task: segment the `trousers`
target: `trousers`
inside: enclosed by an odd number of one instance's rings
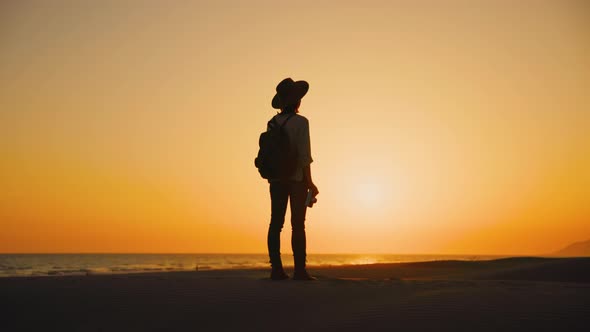
[[[296,271],[305,269],[306,257],[306,244],[305,219],[307,206],[305,204],[307,193],[307,185],[303,182],[282,182],[274,181],[270,183],[271,208],[271,221],[269,226],[267,243],[270,261],[273,268],[282,268],[280,248],[280,234],[284,224],[288,200],[290,201],[292,234],[291,243]]]

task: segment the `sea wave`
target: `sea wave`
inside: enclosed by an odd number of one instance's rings
[[[0,277],[84,275],[184,271],[196,271],[222,269],[240,269],[265,268],[269,266],[267,254],[0,254]],[[445,260],[477,260],[499,258],[503,256],[444,255],[404,255],[386,254],[382,255],[370,254],[317,254],[308,256],[308,266],[330,266],[362,264],[409,262],[418,261]],[[293,258],[285,255],[283,263],[287,266],[293,266]]]

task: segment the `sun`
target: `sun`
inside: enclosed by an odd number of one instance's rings
[[[358,184],[356,190],[355,194],[355,198],[359,206],[366,210],[374,210],[382,208],[385,201],[384,196],[385,195],[384,188],[382,184],[375,180],[365,180]]]

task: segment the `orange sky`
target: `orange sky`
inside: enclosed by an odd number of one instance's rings
[[[314,253],[411,253],[536,254],[551,252],[571,242],[590,239],[590,6],[581,1],[368,1],[301,1],[287,7],[275,1],[50,1],[18,1],[0,6],[0,252],[264,252],[270,209],[268,187],[253,166],[258,136],[273,113],[270,103],[276,83],[287,76],[308,81],[311,87],[300,110],[310,121],[314,177],[321,192],[318,204],[307,213],[308,251]],[[290,229],[285,227],[283,253],[288,253]]]

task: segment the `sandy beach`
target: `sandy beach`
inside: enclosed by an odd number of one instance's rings
[[[1,331],[350,331],[586,331],[590,320],[590,258],[510,258],[490,261],[444,261],[413,263],[360,265],[335,267],[310,267],[310,272],[320,279],[312,282],[267,280],[268,270],[223,270],[157,273],[76,276],[0,278]]]

